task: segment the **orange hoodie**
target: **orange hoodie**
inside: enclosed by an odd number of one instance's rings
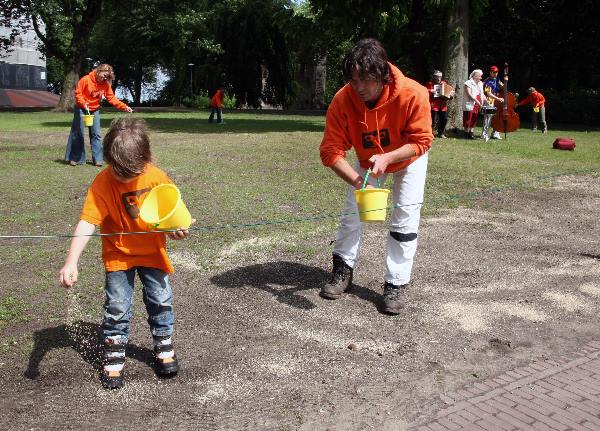
[[[216,92],[213,96],[210,101],[210,108],[214,107],[221,108],[224,96],[224,95],[223,91],[219,89]]]
[[[123,111],[127,109],[128,106],[117,98],[114,94],[109,81],[105,81],[101,83],[96,80],[96,74],[95,70],[93,70],[79,80],[75,92],[75,98],[77,106],[85,110],[85,105],[87,104],[91,112],[98,110],[103,96],[104,96],[109,103],[118,109]]]
[[[361,166],[366,169],[371,166],[369,159],[372,155],[390,152],[404,145],[412,145],[416,153],[414,157],[388,166],[385,173],[391,173],[403,169],[430,149],[433,139],[429,97],[427,89],[417,82],[404,76],[398,68],[389,63],[392,79],[391,83],[385,85],[379,100],[373,109],[369,109],[358,97],[349,84],[341,88],[334,97],[327,111],[324,135],[320,147],[321,162],[328,167],[333,166],[340,157],[345,157],[347,151],[354,147]]]
[[[540,92],[536,91],[535,91],[530,94],[527,97],[517,104],[517,106],[522,106],[528,103],[529,103],[534,107],[538,107],[540,108],[545,106],[545,98]]]

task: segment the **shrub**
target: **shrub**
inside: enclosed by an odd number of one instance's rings
[[[210,109],[210,98],[207,93],[202,93],[204,94],[195,95],[191,97],[187,97],[183,98],[182,102],[184,106],[197,109]],[[223,100],[223,104],[222,105],[223,109],[232,109],[236,108],[236,101],[235,97],[230,97],[226,94]]]
[[[551,89],[546,90],[540,89],[546,100],[546,118],[553,123],[573,123],[589,125],[597,125],[597,118],[600,118],[600,91],[596,88],[589,88],[585,89],[577,89],[559,93]]]

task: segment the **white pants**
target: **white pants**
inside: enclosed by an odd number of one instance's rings
[[[428,158],[429,154],[425,153],[406,168],[393,174],[392,203],[393,207],[390,223],[390,233],[387,240],[387,253],[385,281],[397,285],[407,284],[410,280],[412,267],[417,247],[417,234],[420,221],[420,212],[423,200]],[[357,265],[362,234],[362,228],[354,195],[354,187],[349,186],[345,205],[344,214],[341,219],[333,252],[344,260],[346,264],[353,268]],[[377,187],[377,179],[369,176],[368,183]],[[356,170],[361,176],[365,175],[366,170],[357,165]],[[386,175],[379,177],[382,185]]]

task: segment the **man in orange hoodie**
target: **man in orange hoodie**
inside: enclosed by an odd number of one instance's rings
[[[79,80],[75,90],[75,101],[73,121],[67,144],[65,160],[73,166],[85,164],[86,160],[84,137],[85,127],[83,119],[83,115],[89,114],[94,116],[92,125],[89,129],[89,135],[92,153],[92,161],[95,166],[103,166],[103,157],[102,140],[100,128],[100,104],[103,97],[112,105],[118,109],[129,113],[134,111],[114,95],[111,85],[115,77],[112,66],[103,63]]]
[[[353,190],[361,189],[368,169],[372,170],[367,182],[367,187],[374,187],[378,179],[382,184],[388,174],[393,177],[390,231],[387,241],[387,257],[382,310],[389,314],[398,314],[402,306],[403,293],[410,279],[414,256],[416,252],[420,212],[423,199],[429,149],[433,139],[429,99],[427,89],[415,81],[404,76],[400,70],[387,61],[387,54],[380,42],[374,39],[363,39],[351,48],[343,63],[343,74],[349,82],[336,93],[328,109],[324,134],[320,147],[321,161],[349,185],[346,200],[346,208],[342,217],[333,252],[333,270],[330,279],[320,292],[321,296],[330,299],[338,299],[352,284],[353,271],[358,259],[362,229]],[[355,150],[358,161],[354,168],[346,159],[346,152],[352,148]]]
[[[215,112],[217,115],[217,124],[223,124],[222,117],[222,106],[224,95],[223,89],[219,87],[215,93],[212,97],[210,101],[210,106],[211,110],[208,122],[213,123]]]
[[[533,110],[532,115],[532,130],[537,132],[538,115],[542,126],[542,132],[547,134],[547,126],[545,118],[545,97],[538,91],[533,87],[528,88],[528,96],[516,105],[516,107],[522,106],[528,103],[532,105]]]

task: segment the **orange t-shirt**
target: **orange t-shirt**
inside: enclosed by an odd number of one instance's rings
[[[94,225],[100,225],[100,233],[137,232],[149,230],[147,226],[139,217],[139,208],[145,197],[152,188],[158,185],[172,182],[166,174],[156,166],[149,164],[145,172],[126,184],[117,180],[109,167],[99,173],[89,188],[80,218]],[[102,237],[102,258],[107,272],[129,269],[138,266],[157,268],[169,273],[174,271],[166,252],[166,235],[162,233],[119,235]]]

